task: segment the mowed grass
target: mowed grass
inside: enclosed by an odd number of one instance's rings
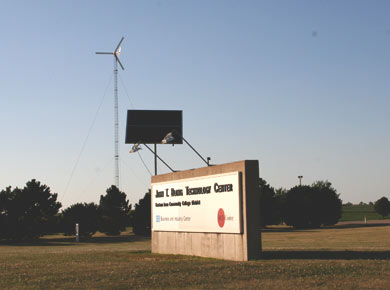
[[[383,219],[383,217],[377,213],[376,213],[373,205],[343,205],[342,210],[342,216],[340,220],[341,222],[346,221],[364,221],[365,217],[368,221],[371,220],[376,220]]]
[[[365,227],[339,227],[299,231],[281,227],[268,228],[262,235],[263,241],[263,251],[262,259],[248,262],[236,262],[185,256],[150,254],[150,240],[128,234],[112,238],[100,235],[80,243],[75,243],[72,238],[65,238],[61,236],[45,237],[39,244],[0,245],[0,289],[60,289],[89,288],[128,289],[132,288],[153,289],[157,288],[190,289],[255,289],[390,289],[390,226],[367,226]]]

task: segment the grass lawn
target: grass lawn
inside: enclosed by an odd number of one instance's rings
[[[373,205],[343,205],[342,210],[342,216],[340,220],[340,222],[345,221],[364,221],[365,216],[368,220],[376,220],[383,219],[383,217],[377,213],[376,213]]]
[[[20,289],[119,288],[140,288],[144,289],[163,288],[219,289],[223,288],[238,289],[258,288],[269,289],[390,289],[390,226],[368,226],[366,227],[339,227],[314,230],[293,230],[281,227],[274,227],[263,232],[263,256],[261,260],[246,262],[235,262],[184,256],[150,254],[150,240],[136,237],[130,234],[126,234],[119,237],[107,237],[100,235],[80,243],[75,243],[73,239],[60,236],[45,237],[37,244],[20,244],[16,245],[0,244],[0,289]]]

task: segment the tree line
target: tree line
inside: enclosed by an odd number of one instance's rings
[[[0,192],[0,239],[15,240],[28,240],[35,239],[47,234],[60,233],[67,235],[75,235],[75,223],[79,224],[79,235],[88,237],[99,231],[108,235],[118,235],[128,226],[132,226],[134,234],[150,235],[151,229],[151,198],[150,189],[139,201],[133,210],[127,199],[126,194],[113,185],[107,189],[105,194],[100,196],[99,204],[91,203],[76,203],[61,211],[61,203],[57,201],[57,193],[51,193],[51,189],[33,178],[22,188],[14,188],[8,187]],[[317,181],[310,185],[295,186],[288,190],[281,188],[275,189],[263,179],[259,178],[260,209],[259,214],[260,224],[264,227],[283,223],[296,228],[313,228],[332,225],[336,224],[342,216],[342,202],[336,190],[329,181]],[[390,215],[390,202],[385,196],[375,202],[374,207],[376,211],[384,217]]]
[[[263,178],[259,178],[260,204],[260,221],[262,226],[273,225],[284,223],[295,228],[317,228],[321,226],[327,226],[336,224],[341,217],[342,211],[342,202],[336,190],[329,181],[317,181],[310,185],[301,185],[293,187],[288,190],[280,188],[276,190],[267,183]]]
[[[0,191],[0,239],[11,240],[31,240],[36,239],[44,235],[56,233],[63,233],[66,235],[75,235],[75,224],[79,223],[79,234],[86,237],[91,236],[99,231],[108,235],[117,235],[124,231],[127,226],[132,226],[134,220],[140,220],[147,210],[144,205],[145,201],[135,205],[136,210],[132,210],[132,206],[130,205],[125,193],[121,191],[114,185],[107,189],[105,194],[100,196],[100,200],[99,204],[91,203],[77,203],[70,206],[60,212],[61,203],[57,201],[58,193],[52,193],[49,187],[32,178],[23,188],[13,188],[9,186],[5,189]],[[146,232],[141,230],[139,233]]]
[[[329,181],[317,181],[310,185],[296,186],[288,190],[281,188],[275,189],[267,183],[264,179],[259,178],[260,204],[260,221],[262,226],[284,224],[292,226],[295,228],[316,228],[316,227],[333,225],[337,223],[341,217],[342,213],[342,201],[336,190]],[[376,212],[384,218],[390,214],[390,203],[387,197],[382,197],[374,203],[371,202],[367,205],[373,205]],[[362,201],[359,205],[365,205]],[[350,202],[345,205],[352,205]]]

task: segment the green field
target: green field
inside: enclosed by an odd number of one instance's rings
[[[367,220],[377,220],[382,219],[382,216],[376,213],[373,205],[343,205],[342,210],[342,216],[340,220],[341,221],[364,221],[365,216]]]
[[[150,254],[150,240],[136,237],[132,233],[112,238],[99,235],[80,243],[75,243],[72,238],[57,236],[46,237],[37,244],[22,244],[14,245],[0,244],[0,289],[35,289],[106,288],[113,289],[134,288],[151,289],[156,288],[219,289],[223,288],[238,289],[258,288],[271,289],[390,289],[390,226],[344,227],[313,230],[293,230],[281,227],[273,227],[262,234],[264,251],[261,260],[246,262],[235,262],[184,256]]]

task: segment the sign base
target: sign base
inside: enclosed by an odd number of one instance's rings
[[[237,172],[240,176],[239,181],[241,190],[239,199],[233,201],[239,209],[240,215],[240,231],[224,232],[211,232],[207,230],[196,229],[200,232],[181,230],[173,231],[163,231],[160,226],[152,226],[152,253],[190,255],[240,261],[246,261],[259,258],[261,251],[261,238],[259,218],[259,168],[257,160],[246,160],[236,162],[190,170],[159,175],[152,177],[152,185],[157,184],[180,184],[180,180],[207,180],[216,175],[224,175]],[[216,223],[224,223],[225,212],[219,212],[215,215]],[[156,218],[153,213],[153,200],[152,203],[152,221]]]

